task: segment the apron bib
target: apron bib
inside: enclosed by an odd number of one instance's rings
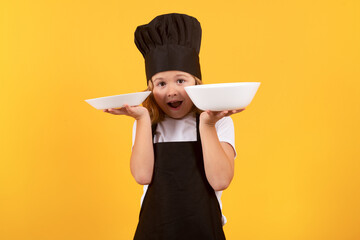
[[[222,213],[217,198],[213,189],[207,181],[204,168],[202,149],[199,131],[199,117],[197,114],[196,118],[197,138],[197,142],[163,142],[154,144],[154,153],[155,157],[153,178],[147,189],[140,212],[139,221],[133,240],[224,240],[225,237],[222,226]],[[157,126],[153,125],[153,137]]]

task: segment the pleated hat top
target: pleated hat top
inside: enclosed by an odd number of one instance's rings
[[[185,14],[173,13],[156,16],[150,23],[144,25],[138,26],[135,32],[135,43],[137,47],[142,54],[145,60],[145,67],[147,80],[150,80],[158,72],[174,70],[183,71],[193,75],[200,79],[201,79],[201,72],[199,58],[202,31],[200,23],[196,18]]]

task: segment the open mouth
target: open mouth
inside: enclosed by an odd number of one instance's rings
[[[170,107],[175,109],[179,107],[181,106],[179,105],[181,105],[183,101],[175,101],[167,103]]]

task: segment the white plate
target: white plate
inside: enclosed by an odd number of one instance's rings
[[[135,106],[139,105],[148,97],[151,92],[152,91],[143,91],[145,92],[140,92],[125,94],[110,96],[91,99],[84,100],[88,103],[95,108],[99,109],[120,108],[124,106],[124,104],[128,104],[130,106]]]
[[[198,108],[202,110],[220,111],[229,110],[241,109],[247,107],[250,103],[255,95],[260,85],[260,82],[238,82],[236,83],[230,83],[208,84],[189,86],[184,88],[188,95],[195,105]]]

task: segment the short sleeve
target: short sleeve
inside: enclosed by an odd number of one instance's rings
[[[230,144],[233,148],[235,153],[235,158],[237,155],[235,145],[235,134],[233,121],[231,117],[229,116],[228,116],[221,119],[217,122],[215,126],[218,136],[220,142],[226,142]]]
[[[135,119],[133,126],[132,135],[132,148],[133,146],[135,141],[136,131],[136,125],[137,123]]]

